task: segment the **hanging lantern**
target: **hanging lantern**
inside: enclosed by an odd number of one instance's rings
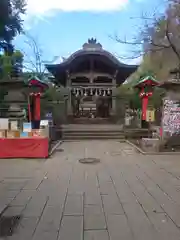
[[[80,90],[76,89],[76,97],[79,96],[79,91]]]
[[[76,89],[76,95],[79,95],[79,89]]]
[[[90,92],[91,97],[93,94],[93,89],[91,87]]]

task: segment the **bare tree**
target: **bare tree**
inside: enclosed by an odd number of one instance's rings
[[[26,37],[25,43],[30,49],[32,53],[29,55],[24,51],[23,51],[25,59],[25,67],[30,68],[31,71],[35,72],[41,77],[44,73],[45,69],[43,65],[42,54],[42,50],[36,39],[28,33],[24,33],[24,34]]]
[[[178,69],[180,73],[180,0],[168,0],[168,4],[166,6],[166,11],[163,13],[157,13],[154,11],[150,16],[147,14],[143,14],[140,18],[144,24],[136,36],[133,37],[132,41],[128,41],[126,37],[122,38],[115,34],[113,38],[118,43],[127,45],[128,47],[132,48],[130,59],[137,58],[141,56],[143,60],[140,67],[136,73],[130,77],[130,81],[134,81],[135,78],[139,79],[141,73],[147,74],[147,72],[151,72],[160,80],[164,80],[169,78],[169,74],[170,70],[174,69]]]
[[[136,58],[141,56],[147,53],[151,53],[155,52],[155,53],[163,51],[169,55],[170,52],[173,53],[180,63],[180,46],[179,42],[180,38],[180,0],[173,0],[169,2],[167,9],[165,13],[160,15],[152,12],[152,16],[147,16],[147,14],[142,14],[141,19],[144,23],[143,27],[138,34],[138,35],[133,38],[133,41],[128,41],[125,36],[124,40],[117,35],[116,33],[113,39],[119,43],[133,46],[137,50],[133,51],[132,50],[133,54],[132,58]]]
[[[55,56],[51,61],[46,61],[44,60],[43,51],[40,44],[39,44],[37,39],[33,36],[28,33],[29,32],[24,32],[24,36],[26,37],[25,43],[28,48],[29,48],[30,52],[30,53],[25,49],[20,49],[24,56],[24,63],[23,67],[25,70],[26,71],[31,72],[37,74],[40,79],[43,78],[46,71],[45,63],[52,63],[59,57]]]

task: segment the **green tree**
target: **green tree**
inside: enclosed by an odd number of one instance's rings
[[[46,92],[45,91],[44,97],[46,100],[47,101],[62,101],[64,98],[63,88],[58,88],[50,83],[49,86],[49,87]]]
[[[118,95],[125,99],[125,102],[127,102],[129,106],[133,109],[136,109],[141,108],[141,101],[139,97],[139,95],[136,89],[133,88],[133,81],[129,82],[128,82],[121,85],[118,89]]]
[[[22,73],[23,65],[23,54],[18,50],[15,51],[11,54],[13,55],[8,55],[4,53],[5,54],[0,55],[0,79],[6,79],[6,80],[12,76],[18,76]]]
[[[25,14],[25,10],[26,4],[25,0],[0,0],[0,48],[6,50],[4,51],[9,52],[11,53],[13,49],[11,43],[11,42],[18,33],[22,32],[23,28],[22,27],[22,17],[21,19],[22,14]]]

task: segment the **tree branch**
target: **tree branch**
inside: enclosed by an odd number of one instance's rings
[[[26,55],[27,61],[24,60],[24,62],[26,62],[28,64],[32,65],[33,69],[37,70],[36,67],[36,66],[33,61],[32,61],[30,57],[25,51],[20,49],[20,50],[23,54],[25,57]]]
[[[114,37],[110,36],[111,39],[116,41],[117,42],[122,44],[133,45],[141,45],[144,43],[140,41],[141,42],[130,42],[126,40],[126,37],[125,40],[120,39],[116,34]]]
[[[33,51],[33,54],[35,58],[36,71],[40,74],[42,73],[42,62],[41,55],[42,57],[41,51],[36,41],[32,36],[27,33],[24,33],[24,35],[31,41],[26,41],[26,42],[30,47]]]
[[[171,41],[171,37],[170,39],[168,28],[169,30],[169,21],[167,18],[166,29],[165,33],[168,41],[170,45],[170,46],[176,55],[180,63],[180,54],[177,49],[173,42]]]

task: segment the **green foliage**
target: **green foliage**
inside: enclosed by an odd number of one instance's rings
[[[55,123],[56,124],[60,124],[60,122],[66,122],[66,105],[64,99],[64,89],[62,88],[57,88],[54,86],[50,84],[49,87],[49,88],[45,93],[42,100],[41,101],[41,106],[42,116],[43,116],[48,112],[52,112]]]
[[[119,89],[119,95],[126,99],[129,103],[129,106],[133,109],[140,109],[142,105],[141,100],[141,99],[139,96],[139,91],[133,87],[135,84],[135,83],[139,82],[141,78],[147,76],[147,74],[143,74],[143,70],[142,72],[144,66],[141,68],[140,68],[139,72],[137,71],[134,76],[134,80],[131,76],[131,81],[127,83],[120,86]],[[162,103],[162,98],[164,91],[164,90],[157,87],[156,86],[153,90],[153,94],[152,97],[149,98],[149,105],[150,105],[156,109],[160,107]],[[148,73],[149,76],[150,72],[152,77],[152,72],[146,70],[146,73]],[[146,69],[145,67],[144,69]]]
[[[49,85],[49,87],[45,93],[44,95],[44,99],[46,99],[46,101],[62,101],[64,99],[64,95],[63,95],[62,91],[54,86]]]
[[[11,56],[15,59],[16,63],[18,60],[18,62],[22,62],[23,60],[24,55],[23,55],[21,51],[17,50],[13,53],[13,56]]]
[[[22,32],[22,22],[21,15],[24,14],[25,14],[25,10],[26,4],[25,0],[0,0],[0,44],[4,43],[10,43],[13,39],[18,33]]]
[[[141,101],[139,97],[138,91],[137,90],[133,88],[131,81],[130,83],[125,83],[121,85],[118,89],[118,95],[126,100],[126,103],[127,101],[129,105],[132,109],[136,109],[141,108]]]
[[[25,12],[26,3],[25,0],[0,0],[0,51],[4,49],[4,54],[0,54],[0,78],[9,78],[12,73],[15,74],[19,71],[21,71],[23,67],[23,56],[21,52],[19,51],[14,51],[14,49],[11,43],[11,42],[18,33],[22,32],[23,28],[22,27],[22,21],[21,17]]]
[[[11,56],[6,55],[2,55],[1,57],[0,55],[1,67],[1,77],[4,78],[8,78],[6,77],[10,76],[12,69],[12,60]]]
[[[133,90],[131,84],[132,83],[125,83],[121,85],[118,89],[118,95],[122,96],[122,97],[126,96],[130,96],[131,95]]]
[[[164,90],[157,87],[156,87],[153,92],[152,98],[151,96],[149,99],[149,104],[155,108],[156,109],[158,109],[162,104],[162,99],[164,92]]]
[[[14,69],[17,69],[18,71],[22,71],[23,65],[23,54],[18,50],[11,55],[8,55],[4,53],[3,55],[0,55],[0,78],[6,79],[10,77]]]
[[[157,79],[155,70],[151,61],[151,57],[150,54],[146,54],[146,56],[145,54],[140,65],[136,72],[129,77],[128,82],[133,86],[138,83],[141,79],[149,75],[153,77],[159,81],[159,79]]]

